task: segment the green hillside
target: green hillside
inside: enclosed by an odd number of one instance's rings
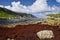
[[[5,8],[1,8],[0,6],[0,18],[14,18],[19,17],[30,18],[37,18],[35,16],[31,14],[23,13],[20,12],[20,13],[9,10]]]
[[[0,8],[0,18],[15,18],[15,16],[10,14],[7,12],[5,12],[7,9]]]
[[[56,18],[60,18],[60,14],[48,14],[47,16],[55,17]]]
[[[5,18],[14,18],[15,16],[10,14],[4,13],[6,12],[1,12],[0,10],[0,18],[4,17]]]

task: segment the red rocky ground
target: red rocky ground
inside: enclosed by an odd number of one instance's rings
[[[18,25],[14,28],[9,28],[11,29],[7,28],[0,28],[0,40],[7,40],[7,38],[13,38],[15,40],[40,40],[36,35],[37,32],[43,30],[52,30],[54,34],[54,38],[50,39],[46,39],[49,40],[60,40],[60,30],[59,26],[55,26],[45,25],[34,24],[36,25],[32,24],[34,25]]]

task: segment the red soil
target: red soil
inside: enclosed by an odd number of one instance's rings
[[[0,40],[7,40],[7,38],[13,38],[15,40],[41,40],[37,37],[36,33],[39,31],[44,30],[52,30],[54,34],[54,38],[50,39],[46,39],[49,40],[60,40],[60,30],[59,26],[55,26],[45,25],[34,24],[36,25],[32,24],[34,25],[18,25],[14,28],[0,28]]]

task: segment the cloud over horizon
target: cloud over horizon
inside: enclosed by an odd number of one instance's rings
[[[0,5],[0,7],[4,7],[13,11],[16,11],[17,12],[31,13],[32,14],[32,13],[36,13],[35,15],[38,16],[39,14],[43,16],[44,14],[40,12],[44,12],[44,11],[50,11],[50,12],[48,12],[47,13],[45,12],[45,14],[49,14],[51,12],[51,13],[55,13],[56,12],[56,13],[59,13],[60,12],[60,7],[58,7],[54,5],[54,6],[51,7],[47,4],[47,0],[37,0],[32,5],[29,6],[22,5],[20,1],[18,1],[16,2],[14,1],[14,2],[11,2],[11,4],[12,6],[9,5],[7,6]],[[55,0],[60,3],[60,0]],[[38,12],[39,12],[39,13]],[[38,13],[38,14],[37,13]],[[37,15],[36,14],[37,14]]]
[[[55,0],[59,3],[60,3],[60,0]]]

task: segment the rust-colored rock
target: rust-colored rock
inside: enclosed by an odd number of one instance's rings
[[[41,40],[37,37],[36,33],[39,31],[44,30],[52,30],[54,34],[54,38],[50,39],[46,39],[49,40],[60,40],[60,30],[59,26],[55,26],[47,25],[33,24],[29,24],[31,25],[18,25],[14,28],[4,28],[0,27],[0,40],[7,40],[8,38],[16,40]]]

